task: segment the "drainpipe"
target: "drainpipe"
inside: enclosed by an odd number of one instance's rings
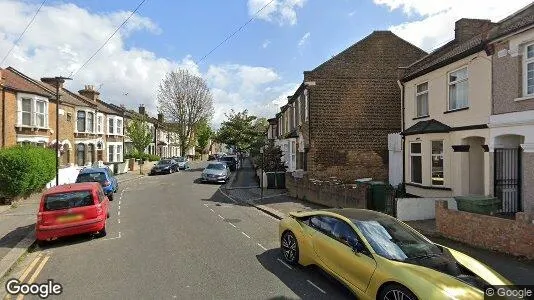
[[[404,94],[404,84],[399,80],[397,80],[397,83],[401,92],[401,134],[405,129],[405,120],[404,115],[405,115]],[[405,153],[405,139],[404,135],[401,135],[402,139],[402,163],[403,161],[402,168],[402,181],[403,185],[406,181],[405,178],[406,176],[405,171],[406,167],[405,166],[406,162]]]
[[[5,110],[6,110],[5,105],[5,88],[2,87],[2,147],[5,147],[5,142],[6,136],[5,129],[6,125]]]

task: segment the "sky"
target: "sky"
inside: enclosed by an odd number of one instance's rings
[[[157,113],[157,88],[167,72],[184,68],[206,80],[213,95],[215,112],[212,123],[216,129],[231,109],[239,111],[247,108],[251,114],[264,117],[272,117],[294,92],[303,79],[303,72],[314,68],[376,30],[390,30],[402,38],[430,52],[454,37],[454,22],[461,18],[480,18],[498,21],[532,2],[525,0],[435,0],[171,0],[146,0],[137,12],[91,61],[68,81],[66,87],[76,92],[88,83],[101,90],[101,100],[135,109],[142,103],[153,114]],[[67,76],[78,69],[108,38],[137,6],[141,0],[47,0],[32,24],[0,68],[11,66],[32,77]],[[43,0],[0,0],[0,61],[14,44],[41,4]],[[213,52],[214,48],[251,18],[255,18]],[[261,12],[256,12],[269,3]]]

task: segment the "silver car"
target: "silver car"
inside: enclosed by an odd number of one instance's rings
[[[201,177],[202,182],[220,182],[224,183],[229,179],[230,175],[230,173],[228,169],[225,164],[218,162],[210,162],[207,167],[203,170]]]

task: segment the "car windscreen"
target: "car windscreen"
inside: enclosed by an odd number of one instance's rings
[[[233,157],[224,157],[220,159],[226,162],[233,162],[235,161]]]
[[[76,180],[77,183],[88,182],[102,182],[107,180],[105,173],[101,172],[96,172],[92,173],[85,173],[79,174]]]
[[[220,164],[209,164],[206,168],[206,169],[219,170],[223,170],[225,169],[224,165]]]
[[[171,160],[160,160],[158,163],[158,165],[167,165],[171,164]]]
[[[73,191],[75,192],[70,192],[51,194],[46,196],[44,200],[44,210],[47,211],[61,210],[66,209],[94,205],[93,195],[92,195],[91,191]]]
[[[442,252],[440,248],[428,240],[420,236],[413,230],[391,218],[380,218],[373,220],[351,220],[361,232],[377,254],[390,259],[402,261],[410,259],[416,259],[441,254]]]

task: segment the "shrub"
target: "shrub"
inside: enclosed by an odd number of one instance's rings
[[[55,153],[52,149],[30,146],[17,146],[0,150],[0,183],[0,196],[10,199],[20,196],[26,197],[35,192],[42,190],[50,180],[51,181],[55,176],[56,169],[55,164]]]
[[[153,161],[159,161],[160,159],[160,157],[156,155],[154,155],[144,154],[143,160],[144,159],[152,162]]]

